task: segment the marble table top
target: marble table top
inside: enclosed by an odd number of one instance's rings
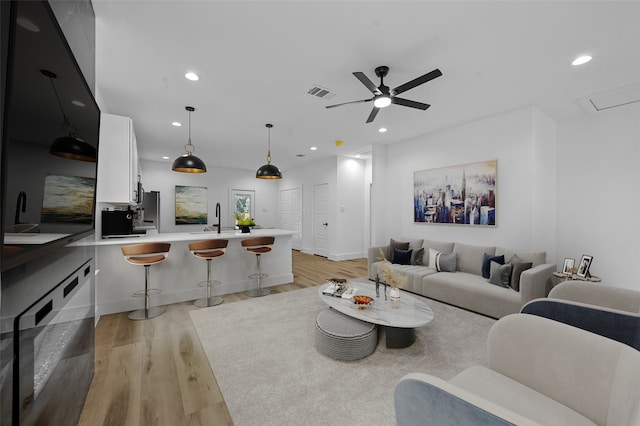
[[[329,306],[344,314],[368,322],[391,327],[404,328],[414,328],[424,326],[433,320],[434,314],[430,307],[423,301],[407,292],[401,290],[401,294],[399,303],[391,301],[389,297],[389,288],[387,288],[387,300],[385,300],[383,286],[380,286],[380,296],[376,298],[375,284],[366,278],[348,279],[348,286],[358,288],[357,295],[366,295],[372,297],[376,303],[364,310],[359,309],[350,300],[323,294],[323,290],[331,284],[319,286],[319,296]]]

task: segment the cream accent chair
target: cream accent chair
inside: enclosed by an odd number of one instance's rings
[[[470,367],[448,381],[426,374],[412,373],[402,378],[395,390],[395,409],[398,426],[419,425],[433,426],[476,425],[593,425],[627,426],[640,424],[640,352],[613,340],[555,321],[533,315],[513,314],[498,320],[490,331],[488,341],[488,367],[478,366]]]
[[[548,298],[535,299],[529,302],[522,308],[521,313],[533,314],[565,323],[618,341],[640,350],[640,291],[604,285],[599,283],[576,281],[568,281],[559,284],[550,291]]]

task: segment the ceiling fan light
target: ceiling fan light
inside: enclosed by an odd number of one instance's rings
[[[374,106],[377,108],[383,108],[388,107],[391,103],[391,98],[388,96],[385,95],[377,97],[374,101]]]
[[[57,138],[52,143],[49,150],[50,154],[61,157],[80,161],[93,162],[97,162],[97,152],[95,148],[86,142],[70,135]]]

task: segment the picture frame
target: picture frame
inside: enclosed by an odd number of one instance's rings
[[[565,258],[564,261],[562,271],[563,274],[570,275],[573,273],[573,269],[575,265],[575,259],[571,258]]]
[[[208,212],[207,187],[184,186],[176,185],[175,188],[175,225],[193,225],[195,224],[206,225],[208,221]]]
[[[414,223],[424,223],[428,224],[496,226],[496,202],[497,160],[490,160],[431,169],[415,171],[413,185],[413,201]]]
[[[588,278],[591,276],[589,272],[589,269],[593,259],[593,256],[587,255],[583,255],[580,261],[577,272],[576,273],[577,276],[583,278]]]

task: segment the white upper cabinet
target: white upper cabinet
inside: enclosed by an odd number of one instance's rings
[[[100,202],[122,204],[136,204],[138,199],[137,186],[139,171],[139,165],[136,141],[132,120],[126,117],[102,113],[101,117],[98,164],[98,176],[96,200]]]

